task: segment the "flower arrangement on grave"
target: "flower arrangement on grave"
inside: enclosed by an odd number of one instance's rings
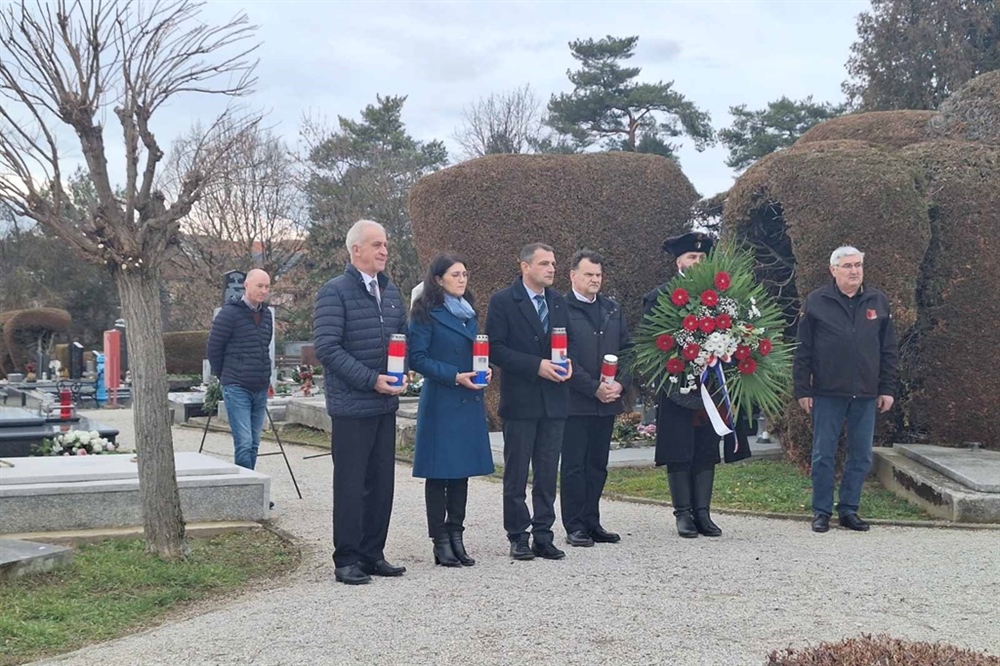
[[[612,435],[612,441],[628,444],[645,440],[651,440],[655,439],[656,433],[656,428],[655,424],[641,424],[642,414],[638,412],[625,412],[616,416],[613,424]]]
[[[783,313],[753,276],[753,257],[748,251],[720,246],[705,260],[672,279],[636,331],[631,363],[633,372],[649,381],[655,390],[664,392],[699,393],[713,426],[720,435],[734,429],[734,419],[742,415],[749,421],[755,406],[767,414],[775,414],[784,406],[790,390],[792,346],[781,333],[785,325]]]
[[[97,431],[87,431],[71,430],[60,434],[54,438],[45,439],[42,443],[35,448],[37,454],[43,456],[79,456],[115,453],[119,452],[118,447],[105,438],[101,437]]]
[[[420,395],[424,380],[423,376],[413,371],[408,372],[407,386],[403,394],[404,397],[417,397]]]

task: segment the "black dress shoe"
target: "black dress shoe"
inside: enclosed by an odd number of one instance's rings
[[[366,574],[384,577],[395,577],[403,575],[407,569],[403,566],[395,566],[388,563],[384,558],[375,562],[363,562],[359,563],[359,568]]]
[[[510,557],[515,560],[530,560],[534,559],[535,555],[529,545],[527,536],[522,538],[513,540],[512,539],[510,549]]]
[[[869,524],[862,519],[855,513],[851,513],[839,517],[839,523],[841,526],[854,531],[869,531]]]
[[[567,534],[566,540],[569,545],[576,547],[590,547],[594,546],[594,541],[585,530],[577,530]]]
[[[595,543],[616,543],[620,542],[621,538],[619,534],[606,531],[603,527],[599,526],[589,531],[589,535]]]
[[[826,533],[829,529],[830,516],[823,514],[816,514],[812,523],[812,531],[820,533]]]
[[[339,582],[350,585],[355,585],[366,584],[370,582],[370,576],[365,573],[357,564],[353,564],[342,567],[335,568],[335,579]]]
[[[532,546],[532,551],[536,556],[551,560],[558,560],[565,557],[565,552],[555,547],[553,543],[549,542],[537,543],[539,542],[534,542]]]

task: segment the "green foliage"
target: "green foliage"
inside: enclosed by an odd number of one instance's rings
[[[811,515],[811,480],[793,464],[785,461],[752,459],[741,463],[717,466],[713,495],[713,507],[771,513]],[[609,468],[605,492],[612,495],[663,500],[671,500],[663,468]],[[867,518],[889,520],[933,520],[931,516],[918,507],[908,503],[880,485],[877,481],[868,480],[862,489],[862,504]]]
[[[212,414],[216,413],[218,407],[218,403],[223,399],[221,385],[217,378],[212,377],[210,382],[206,390],[202,408],[205,413]]]
[[[868,111],[900,109],[936,109],[952,92],[977,75],[1000,69],[1000,4],[995,0],[872,0],[872,10],[859,14],[857,22],[858,40],[852,45],[847,67],[851,79],[841,85],[853,108]]]
[[[209,331],[183,331],[162,334],[166,359],[167,373],[172,374],[195,374],[200,376],[203,368],[203,360],[206,354]]]
[[[710,116],[673,89],[673,82],[641,83],[635,80],[642,70],[637,67],[625,67],[620,63],[633,57],[638,37],[617,38],[608,36],[600,40],[588,39],[569,42],[572,56],[582,64],[579,70],[566,72],[574,88],[573,92],[553,95],[548,105],[549,117],[546,122],[557,132],[568,137],[578,149],[583,149],[599,141],[609,150],[650,153],[673,158],[678,146],[668,140],[685,135],[690,136],[699,152],[714,143],[714,132],[710,123]],[[550,143],[546,152],[565,149],[568,145]]]
[[[297,565],[298,555],[294,548],[270,532],[258,530],[190,541],[192,553],[185,561],[168,563],[144,552],[144,545],[141,539],[115,540],[77,547],[72,567],[39,575],[0,581],[0,666],[12,665],[114,638],[159,620],[180,604],[221,595],[243,587],[248,581],[282,574]]]
[[[734,360],[720,359],[735,417],[742,415],[751,420],[754,407],[759,407],[765,414],[772,415],[781,410],[789,395],[792,347],[781,335],[785,325],[782,312],[753,274],[753,254],[724,244],[711,253],[708,259],[688,269],[685,275],[676,275],[659,295],[657,304],[644,318],[634,336],[630,362],[636,375],[646,378],[656,390],[669,394],[679,390],[687,373],[697,373],[699,366],[685,361],[683,372],[672,377],[665,364],[673,359],[684,360],[682,353],[685,346],[697,343],[705,356],[709,333],[745,347],[755,368],[751,369]],[[731,328],[692,333],[685,331],[683,323],[686,318],[716,319],[730,308]],[[670,300],[675,290],[683,290],[690,300],[678,306]],[[700,296],[710,291],[718,297],[718,305],[706,304]],[[724,288],[718,285],[718,277],[722,272],[729,276],[729,285]],[[661,347],[666,336],[671,337],[669,349]],[[771,348],[768,352],[760,346],[769,340]]]
[[[719,141],[730,151],[726,162],[727,166],[742,171],[764,156],[777,150],[791,146],[799,137],[816,124],[844,114],[845,105],[819,104],[813,102],[811,96],[799,101],[794,101],[784,97],[768,103],[767,109],[751,111],[744,105],[730,107],[730,113],[734,118],[732,126],[718,131]]]
[[[349,259],[344,245],[347,231],[358,219],[373,219],[386,227],[391,248],[387,270],[405,294],[422,279],[406,205],[406,197],[411,186],[420,178],[445,166],[448,158],[445,146],[441,141],[419,142],[409,135],[401,118],[406,96],[377,96],[377,105],[369,105],[362,111],[360,122],[339,116],[339,129],[322,135],[309,154],[310,175],[305,190],[311,222],[308,244],[312,271],[324,281],[344,268]]]

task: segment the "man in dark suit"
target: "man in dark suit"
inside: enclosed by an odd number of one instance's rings
[[[383,558],[393,502],[395,463],[395,420],[399,395],[406,387],[387,372],[389,336],[407,331],[407,313],[398,289],[384,273],[389,248],[383,226],[365,219],[352,226],[345,239],[352,260],[342,275],[328,281],[317,294],[314,324],[314,350],[323,367],[327,410],[332,418],[334,559],[336,581],[354,585],[368,583],[371,576],[400,576],[406,567],[392,565]]]
[[[555,257],[551,247],[540,242],[524,246],[520,255],[521,276],[510,286],[495,293],[490,299],[485,329],[490,339],[491,362],[501,370],[499,416],[503,419],[504,451],[503,510],[505,530],[511,543],[510,554],[513,559],[530,560],[537,556],[552,560],[564,558],[565,553],[554,545],[552,530],[559,458],[569,403],[568,379],[572,376],[572,365],[568,360],[565,369],[552,361],[551,333],[554,328],[566,328],[568,323],[566,300],[551,288],[555,277]],[[525,501],[529,463],[533,469],[532,516]],[[534,542],[529,546],[529,526]]]
[[[578,547],[592,547],[595,542],[618,543],[620,535],[605,530],[600,523],[600,499],[606,482],[610,445],[616,415],[624,411],[623,390],[631,384],[624,363],[609,383],[601,380],[603,359],[607,355],[620,356],[631,344],[622,309],[617,302],[599,293],[604,282],[601,255],[589,250],[580,250],[573,257],[570,274],[572,289],[566,295],[571,343],[569,352],[575,371],[570,382],[570,415],[566,422],[562,453],[560,494],[562,519],[567,535],[567,544]]]

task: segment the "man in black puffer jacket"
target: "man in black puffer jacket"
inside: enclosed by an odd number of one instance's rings
[[[207,346],[207,355],[213,375],[220,379],[227,415],[234,441],[234,457],[236,465],[250,469],[255,467],[267,402],[272,367],[269,348],[273,329],[272,315],[266,304],[271,278],[261,269],[251,269],[244,282],[245,292],[242,297],[234,297],[221,308],[213,323]]]
[[[314,323],[314,350],[324,369],[327,412],[332,416],[334,557],[336,580],[348,584],[368,583],[371,575],[400,576],[406,568],[391,565],[383,558],[394,494],[395,415],[406,383],[398,384],[387,372],[389,336],[407,331],[407,316],[399,290],[384,273],[389,248],[383,226],[364,219],[354,224],[346,236],[351,262],[342,275],[328,281],[317,294]]]

